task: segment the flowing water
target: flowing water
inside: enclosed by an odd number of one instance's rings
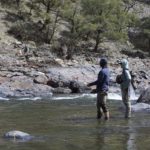
[[[150,116],[148,112],[140,112],[132,114],[132,118],[128,120],[124,118],[123,106],[121,101],[109,100],[108,101],[109,108],[111,113],[111,119],[108,121],[100,120],[102,121],[96,119],[96,109],[95,104],[97,99],[93,97],[77,97],[73,99],[65,97],[64,98],[56,97],[56,98],[44,100],[29,100],[15,101],[17,100],[5,101],[0,101],[0,150],[150,150]],[[18,130],[29,133],[35,137],[31,141],[23,142],[19,142],[15,139],[9,140],[3,138],[3,134],[11,130]]]

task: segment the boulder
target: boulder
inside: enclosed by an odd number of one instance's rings
[[[81,82],[76,81],[72,80],[74,81],[70,81],[69,89],[70,88],[72,92],[73,93],[83,93],[87,90],[89,90],[89,88]]]
[[[150,103],[150,87],[147,88],[147,89],[143,91],[137,101],[138,102],[139,102],[142,103],[140,102],[145,103]]]
[[[52,88],[50,86],[41,84],[35,84],[32,79],[32,78],[24,76],[19,76],[17,77],[13,77],[11,80],[11,82],[6,82],[0,85],[0,96],[5,97],[18,97],[22,96],[25,97],[23,96],[33,97],[37,96],[44,97],[48,96],[48,97],[50,96],[51,98],[52,94]]]
[[[88,65],[90,66],[86,66],[72,67],[66,67],[62,68],[62,67],[55,68],[51,68],[47,70],[47,74],[49,78],[49,81],[46,83],[50,86],[54,88],[63,87],[71,89],[72,93],[81,93],[87,90],[87,88],[86,84],[93,81],[97,79],[97,75],[99,70],[99,67],[97,66],[92,66]]]
[[[26,90],[22,89],[20,91],[20,89],[15,91],[15,95],[18,96],[20,95],[21,96],[37,97],[51,97],[53,95],[52,92],[52,88],[47,85],[37,84],[33,84],[32,88],[28,89],[24,89]]]
[[[73,94],[74,93],[82,93],[84,89],[83,90],[83,85],[80,85],[82,84],[76,81],[70,81],[69,89],[70,88]]]
[[[49,79],[53,79],[55,78],[57,80],[62,80],[66,82],[67,81],[72,81],[72,80],[84,83],[86,84],[87,83],[92,82],[92,81],[97,79],[97,75],[100,69],[99,70],[99,66],[94,66],[88,65],[90,66],[86,66],[72,67],[55,67],[47,69],[46,72],[49,77]]]
[[[141,103],[137,103],[133,105],[131,105],[131,109],[133,112],[146,111],[150,110],[150,105],[149,104]]]
[[[40,75],[36,77],[35,77],[33,81],[35,82],[33,83],[43,84],[47,84],[48,79],[46,75]]]
[[[29,134],[21,131],[13,130],[14,131],[10,131],[4,134],[4,138],[8,139],[19,140],[27,141],[32,139],[34,137]]]
[[[69,87],[69,79],[66,78],[62,75],[56,73],[53,73],[48,75],[49,76],[49,80],[47,81],[47,85],[48,85],[54,88],[63,87]]]
[[[70,84],[69,88],[71,89],[72,93],[80,93],[81,92],[80,87],[80,86],[79,82],[75,81],[71,81]]]

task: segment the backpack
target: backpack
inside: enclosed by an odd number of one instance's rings
[[[123,81],[121,73],[120,75],[117,75],[116,78],[116,83],[121,84]]]
[[[133,72],[131,71],[129,71],[131,76],[131,83],[133,87],[134,90],[138,89],[137,88],[137,86],[135,82],[135,76]],[[117,75],[116,78],[116,83],[121,84],[123,81],[121,73],[120,75]]]

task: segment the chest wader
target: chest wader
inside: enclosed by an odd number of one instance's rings
[[[102,116],[104,112],[105,120],[107,120],[109,119],[109,112],[107,106],[106,107],[107,93],[105,92],[98,92],[97,95],[97,119],[100,119]]]
[[[130,118],[131,116],[131,105],[129,95],[129,90],[130,82],[127,88],[121,88],[122,98],[122,100],[125,106],[125,118]],[[124,70],[123,73],[123,77],[126,81],[127,79],[127,77]]]
[[[131,116],[131,103],[129,97],[129,93],[128,89],[121,89],[122,95],[122,99],[125,106],[125,118],[130,118]]]

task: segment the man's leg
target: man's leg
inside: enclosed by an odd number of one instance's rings
[[[109,118],[109,111],[106,104],[107,98],[107,93],[101,93],[101,100],[100,104],[105,116],[105,120],[108,120]]]
[[[127,90],[122,90],[122,99],[125,106],[125,110],[126,108],[125,113],[125,118],[130,118],[131,116],[131,104],[129,99],[128,90],[126,89]]]
[[[101,97],[102,99],[100,91],[97,95],[97,119],[100,119],[102,116],[101,102],[100,104],[101,101]]]

